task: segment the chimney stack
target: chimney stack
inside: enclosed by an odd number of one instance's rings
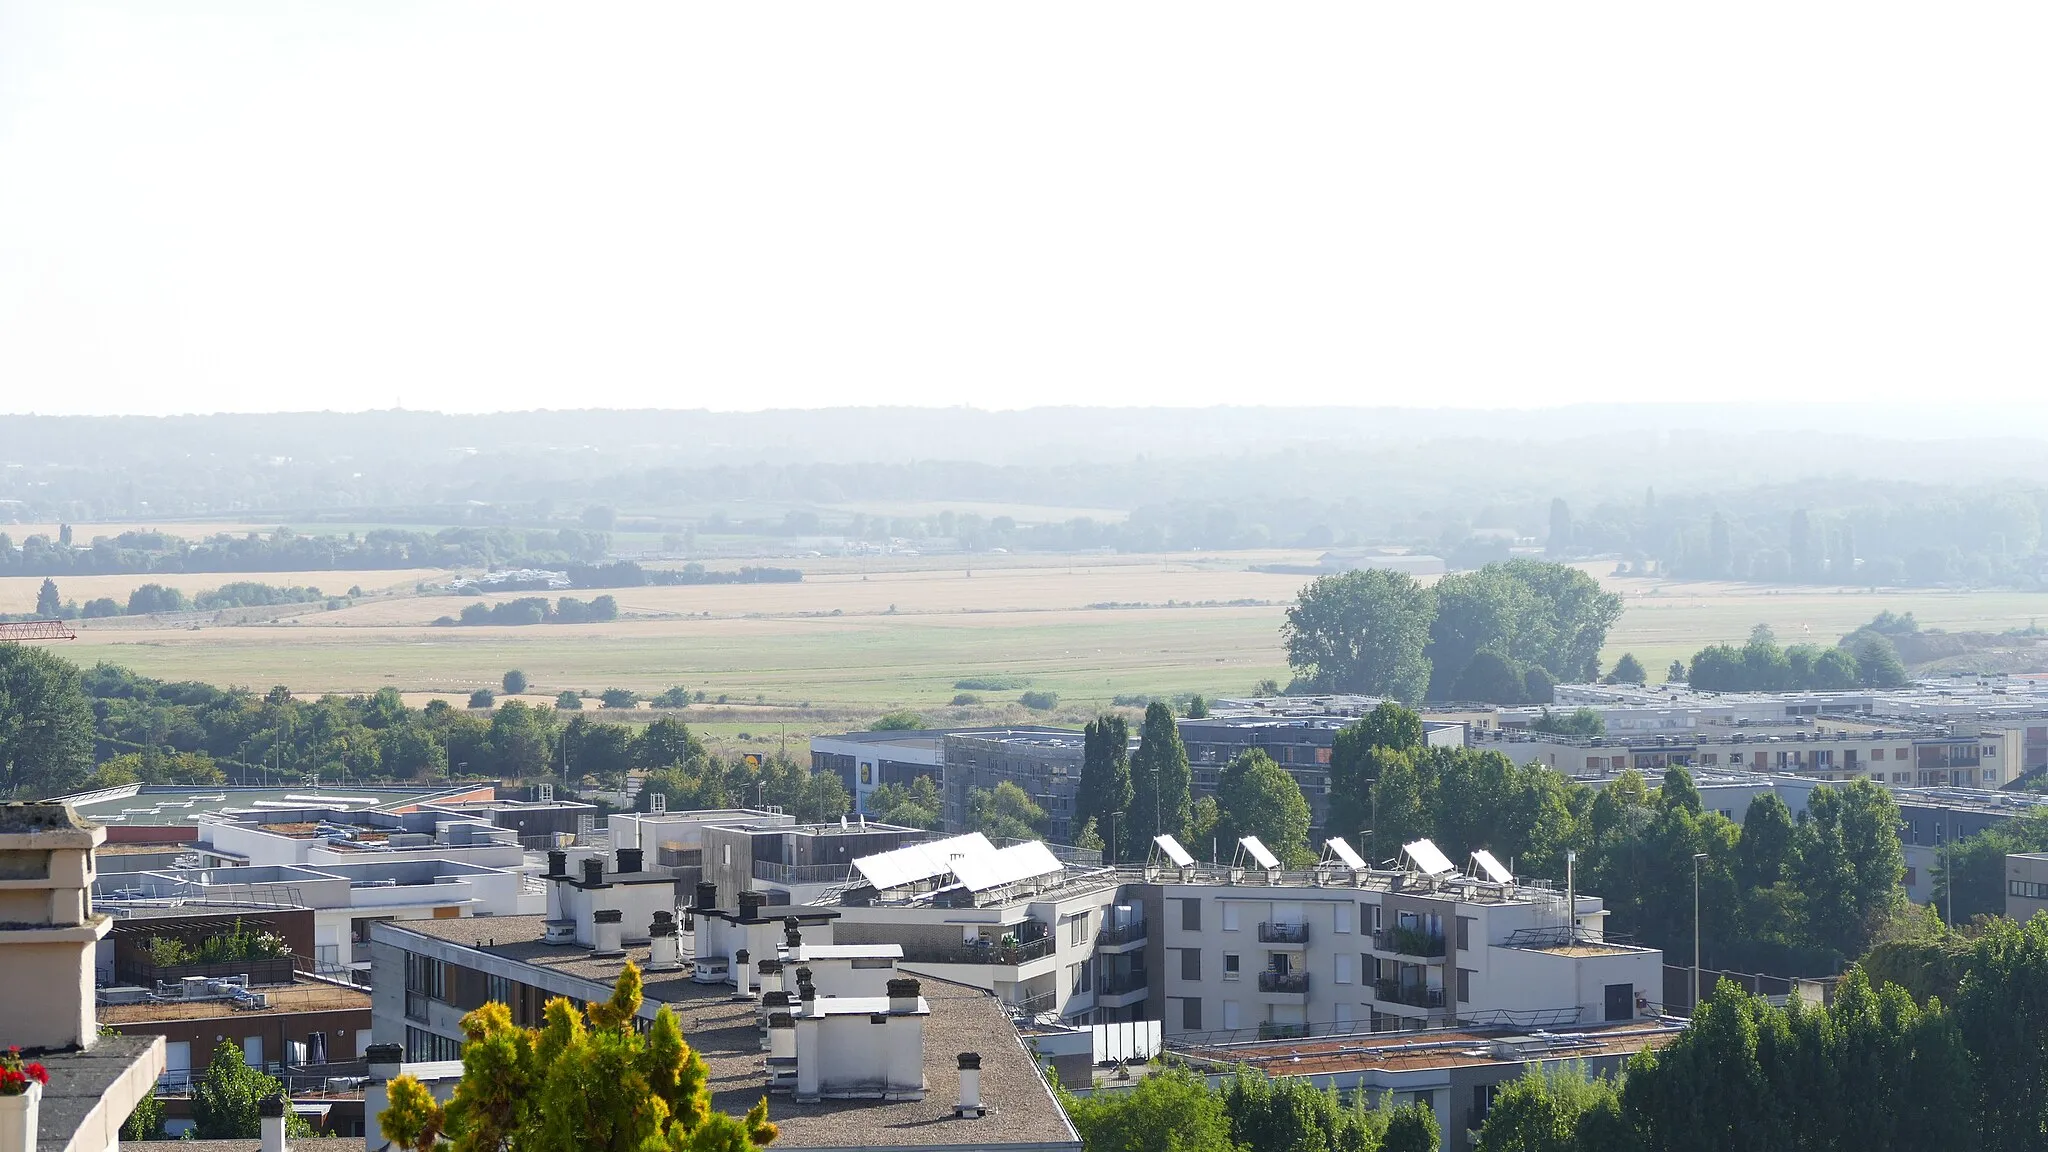
[[[958,1064],[960,1087],[960,1100],[955,1110],[956,1117],[964,1118],[978,1118],[984,1114],[979,1081],[981,1058],[977,1052],[963,1052],[958,1055]]]
[[[781,991],[783,987],[783,962],[776,959],[766,959],[759,961],[760,984],[764,997],[768,994]]]
[[[602,858],[598,856],[585,857],[582,863],[584,881],[585,887],[595,887],[603,885],[603,874],[604,862]]]
[[[717,904],[717,884],[710,882],[701,882],[696,885],[694,908],[698,910],[708,910],[715,909]]]
[[[592,913],[593,927],[593,956],[609,956],[624,955],[621,943],[623,912],[618,909],[597,909]]]
[[[785,946],[794,953],[802,944],[801,924],[796,916],[784,917]]]
[[[798,990],[799,1008],[799,1015],[806,1017],[810,1017],[818,1014],[816,989],[805,974],[800,973]]]
[[[542,877],[550,879],[563,877],[567,874],[566,870],[567,852],[560,850],[551,850],[546,853],[548,863],[547,870]]]
[[[749,950],[742,948],[734,952],[732,970],[736,994],[749,997],[753,990],[753,976]]]
[[[753,891],[745,891],[740,893],[738,897],[739,913],[742,919],[758,919],[760,915],[760,909],[767,901],[764,893]]]
[[[913,1013],[918,1012],[921,988],[919,980],[908,978],[889,979],[886,986],[891,1013]]]
[[[403,1061],[403,1047],[395,1043],[369,1045],[366,1054],[368,1078],[374,1082],[387,1082],[401,1074]]]
[[[259,1102],[258,1108],[260,1121],[260,1142],[261,1152],[286,1152],[285,1132],[286,1128],[286,1099],[280,1094],[273,1094]]]
[[[793,1060],[796,1056],[796,1019],[789,1013],[784,1011],[771,1014],[768,1022],[769,1044],[769,1057],[771,1061],[788,1059]]]
[[[676,924],[672,913],[666,910],[659,910],[653,913],[653,921],[649,928],[650,951],[648,967],[650,971],[671,971],[681,968]]]
[[[643,850],[639,848],[620,848],[617,853],[617,872],[624,874],[635,874],[643,871]]]

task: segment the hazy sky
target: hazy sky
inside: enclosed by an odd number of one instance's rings
[[[332,408],[761,407],[870,403],[963,404],[1280,402],[1491,406],[1659,398],[2036,400],[2048,391],[2047,9],[2037,3],[1948,5],[869,3],[793,4],[81,3],[0,1],[0,412],[145,412]]]

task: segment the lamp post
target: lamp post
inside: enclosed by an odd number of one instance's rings
[[[1697,1017],[1700,993],[1701,945],[1701,912],[1700,884],[1701,866],[1706,857],[1705,853],[1694,853],[1692,859],[1694,864],[1695,914],[1695,950],[1692,978],[1692,1017]]]
[[[1110,835],[1105,847],[1105,859],[1113,863],[1122,863],[1117,846],[1118,842],[1116,838],[1116,820],[1121,813],[1117,810],[1113,810],[1108,813],[1110,828]]]

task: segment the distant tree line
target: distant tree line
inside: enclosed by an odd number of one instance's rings
[[[1217,1087],[1187,1068],[1171,1062],[1141,1079],[1130,1091],[1097,1091],[1083,1098],[1060,1089],[1060,1098],[1081,1137],[1085,1152],[1435,1152],[1443,1138],[1433,1106],[1420,1102],[1396,1106],[1389,1092],[1374,1100],[1363,1090],[1342,1095],[1295,1078],[1272,1078],[1246,1069]]]
[[[615,598],[609,595],[600,595],[587,602],[571,597],[561,597],[552,603],[543,597],[525,597],[493,604],[477,602],[466,605],[457,617],[441,616],[433,622],[439,626],[462,625],[508,626],[552,623],[567,624],[606,622],[618,618],[618,607]]]
[[[1775,691],[1874,689],[1896,688],[1906,682],[1908,675],[1887,633],[1867,625],[1844,637],[1839,645],[1828,647],[1804,644],[1780,648],[1769,626],[1758,624],[1744,646],[1712,645],[1697,652],[1683,670],[1690,687],[1707,691]]]
[[[1607,631],[1621,613],[1621,600],[1574,567],[1517,559],[1446,577],[1429,588],[1403,573],[1372,569],[1322,577],[1305,587],[1283,626],[1283,641],[1295,674],[1291,692],[1339,692],[1386,696],[1411,704],[1421,700],[1457,700],[1510,705],[1551,702],[1554,683],[1596,680]]]
[[[111,597],[94,598],[81,605],[76,600],[64,601],[55,580],[46,577],[38,593],[35,611],[25,617],[19,614],[1,619],[40,618],[93,619],[135,615],[147,615],[321,602],[330,599],[317,588],[300,586],[284,587],[251,582],[232,582],[188,596],[178,589],[155,583],[142,584],[131,592],[125,602]]]
[[[454,527],[430,533],[379,528],[360,535],[301,535],[283,526],[268,533],[219,534],[194,542],[161,531],[127,532],[79,546],[32,534],[17,546],[9,535],[0,531],[0,576],[47,576],[145,573],[276,572],[429,568],[475,568],[562,567],[572,563],[595,564],[603,560],[610,544],[607,533],[567,528],[538,530]]]

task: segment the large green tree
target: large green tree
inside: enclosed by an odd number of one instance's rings
[[[1044,839],[1042,827],[1046,817],[1044,810],[1018,785],[1011,781],[1001,781],[993,790],[970,788],[967,795],[967,814],[969,830],[981,832],[992,840],[1015,840]]]
[[[1288,659],[1302,685],[1310,691],[1370,694],[1412,702],[1422,699],[1429,684],[1429,663],[1424,654],[1434,610],[1431,593],[1405,573],[1376,570],[1361,570],[1318,578],[1301,591],[1296,605],[1288,610],[1282,633]]]
[[[1105,861],[1114,862],[1131,860],[1145,855],[1140,846],[1145,841],[1133,835],[1131,815],[1132,779],[1129,758],[1129,729],[1124,717],[1104,712],[1084,728],[1084,757],[1076,798],[1075,825],[1092,820],[1097,834],[1104,839]]]
[[[261,1136],[259,1105],[262,1101],[285,1091],[280,1080],[246,1064],[242,1048],[233,1040],[222,1040],[216,1047],[205,1072],[192,1086],[190,1106],[197,1140],[250,1140]],[[311,1126],[295,1114],[287,1112],[287,1135],[311,1136]]]
[[[1389,700],[1333,736],[1324,836],[1342,836],[1364,852],[1367,847],[1358,840],[1364,830],[1372,826],[1371,789],[1379,777],[1380,767],[1389,756],[1408,757],[1423,747],[1424,731],[1419,715]]]
[[[0,793],[15,799],[39,799],[75,790],[93,769],[94,716],[82,690],[78,667],[46,651],[17,644],[0,642]]]
[[[1316,855],[1309,842],[1311,809],[1297,782],[1263,751],[1254,749],[1239,754],[1225,769],[1218,784],[1217,797],[1220,819],[1216,835],[1226,843],[1234,843],[1246,835],[1256,835],[1287,867],[1301,868],[1313,865]]]
[[[1132,800],[1130,845],[1143,844],[1159,833],[1185,836],[1192,813],[1191,776],[1186,750],[1180,738],[1172,707],[1156,700],[1149,705],[1141,728],[1139,747],[1131,763]]]
[[[1062,1102],[1082,1139],[1084,1152],[1245,1152],[1232,1138],[1230,1122],[1221,1096],[1201,1077],[1183,1067],[1170,1066],[1143,1078],[1130,1092],[1096,1092],[1082,1098],[1062,1092]]]

